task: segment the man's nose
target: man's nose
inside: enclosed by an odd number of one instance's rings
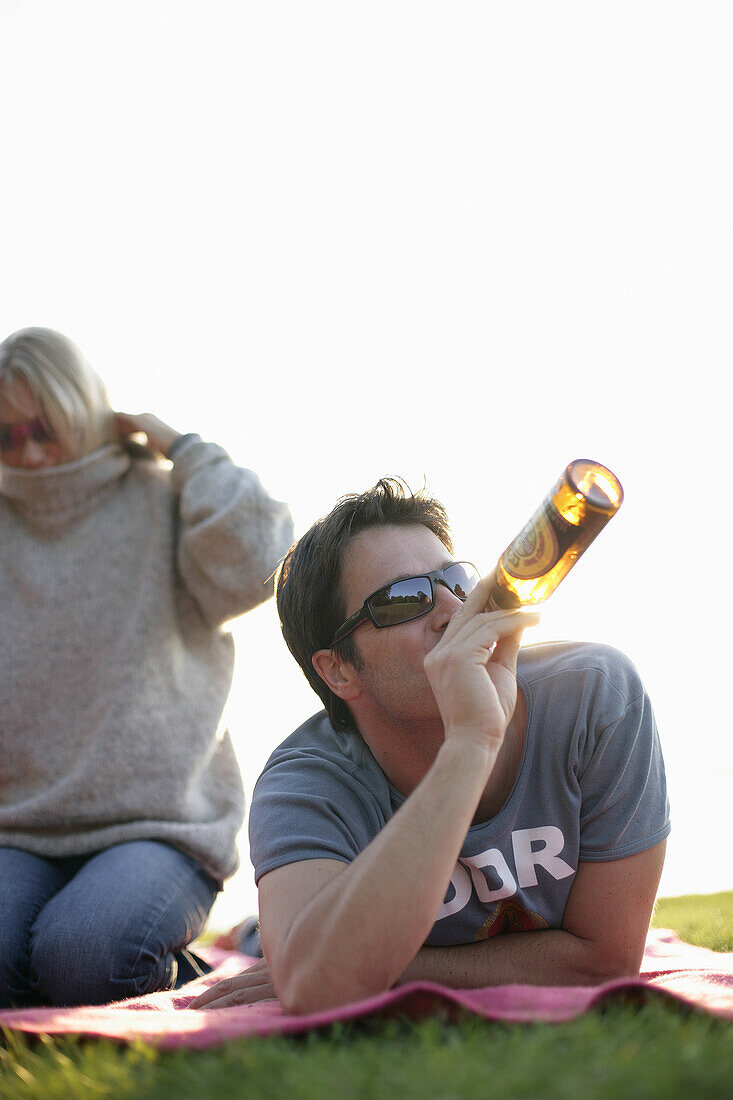
[[[438,580],[435,585],[435,594],[433,614],[433,624],[435,629],[443,630],[463,602],[443,581]]]

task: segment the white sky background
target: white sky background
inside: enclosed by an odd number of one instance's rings
[[[633,656],[652,695],[665,748],[675,820],[662,893],[733,888],[727,807],[733,776],[733,732],[728,699],[731,601],[730,438],[731,293],[733,289],[733,6],[732,2],[374,2],[252,3],[245,0],[0,0],[0,338],[26,324],[50,325],[73,337],[106,381],[116,406],[149,412],[224,444],[238,463],[255,469],[273,494],[290,502],[299,535],[340,496],[392,473],[429,488],[449,507],[459,553],[487,571],[571,458],[595,457],[615,470],[627,491],[623,509],[547,605],[533,637],[608,640]],[[271,749],[319,704],[280,640],[273,603],[236,624],[239,660],[230,708],[248,794]],[[215,908],[214,922],[223,926],[256,906],[243,834],[243,868]]]

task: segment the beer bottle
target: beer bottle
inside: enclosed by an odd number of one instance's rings
[[[549,596],[620,507],[623,499],[623,489],[615,475],[603,465],[589,459],[576,459],[569,464],[549,494],[502,555],[495,569],[493,586],[485,610],[512,609],[523,605],[540,603]]]

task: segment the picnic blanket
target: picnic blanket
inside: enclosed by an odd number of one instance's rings
[[[305,1016],[287,1016],[275,1001],[263,1001],[252,1005],[210,1010],[189,1010],[190,999],[215,982],[238,973],[256,960],[236,952],[214,947],[196,949],[216,969],[175,992],[156,993],[110,1005],[0,1011],[0,1027],[41,1036],[69,1034],[126,1041],[142,1040],[167,1048],[208,1048],[230,1039],[275,1034],[295,1034],[345,1021],[374,1017],[402,1016],[414,1019],[439,1013],[454,1016],[464,1011],[503,1022],[566,1021],[611,1000],[661,998],[687,1008],[733,1019],[733,953],[719,953],[682,942],[673,931],[652,930],[648,938],[640,978],[615,980],[596,987],[550,987],[507,985],[459,991],[435,983],[413,982],[364,1000]]]

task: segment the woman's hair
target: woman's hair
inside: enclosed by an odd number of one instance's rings
[[[446,511],[439,502],[422,492],[413,494],[401,479],[383,478],[372,488],[360,494],[352,494],[341,498],[330,514],[321,519],[289,550],[280,569],[277,584],[277,605],[284,639],[311,686],[320,697],[335,728],[344,729],[349,723],[350,714],[347,705],[331,691],[314,669],[311,658],[317,650],[329,647],[330,640],[346,617],[347,611],[341,585],[343,556],[352,539],[366,529],[390,526],[420,524],[432,531],[452,555],[453,549]],[[360,668],[360,656],[352,634],[332,647],[343,660]]]
[[[57,439],[65,441],[74,440],[81,454],[87,454],[111,440],[112,412],[106,388],[73,342],[62,334],[48,328],[30,327],[16,332],[0,343],[0,384],[12,384],[22,381],[27,384],[45,419]]]

